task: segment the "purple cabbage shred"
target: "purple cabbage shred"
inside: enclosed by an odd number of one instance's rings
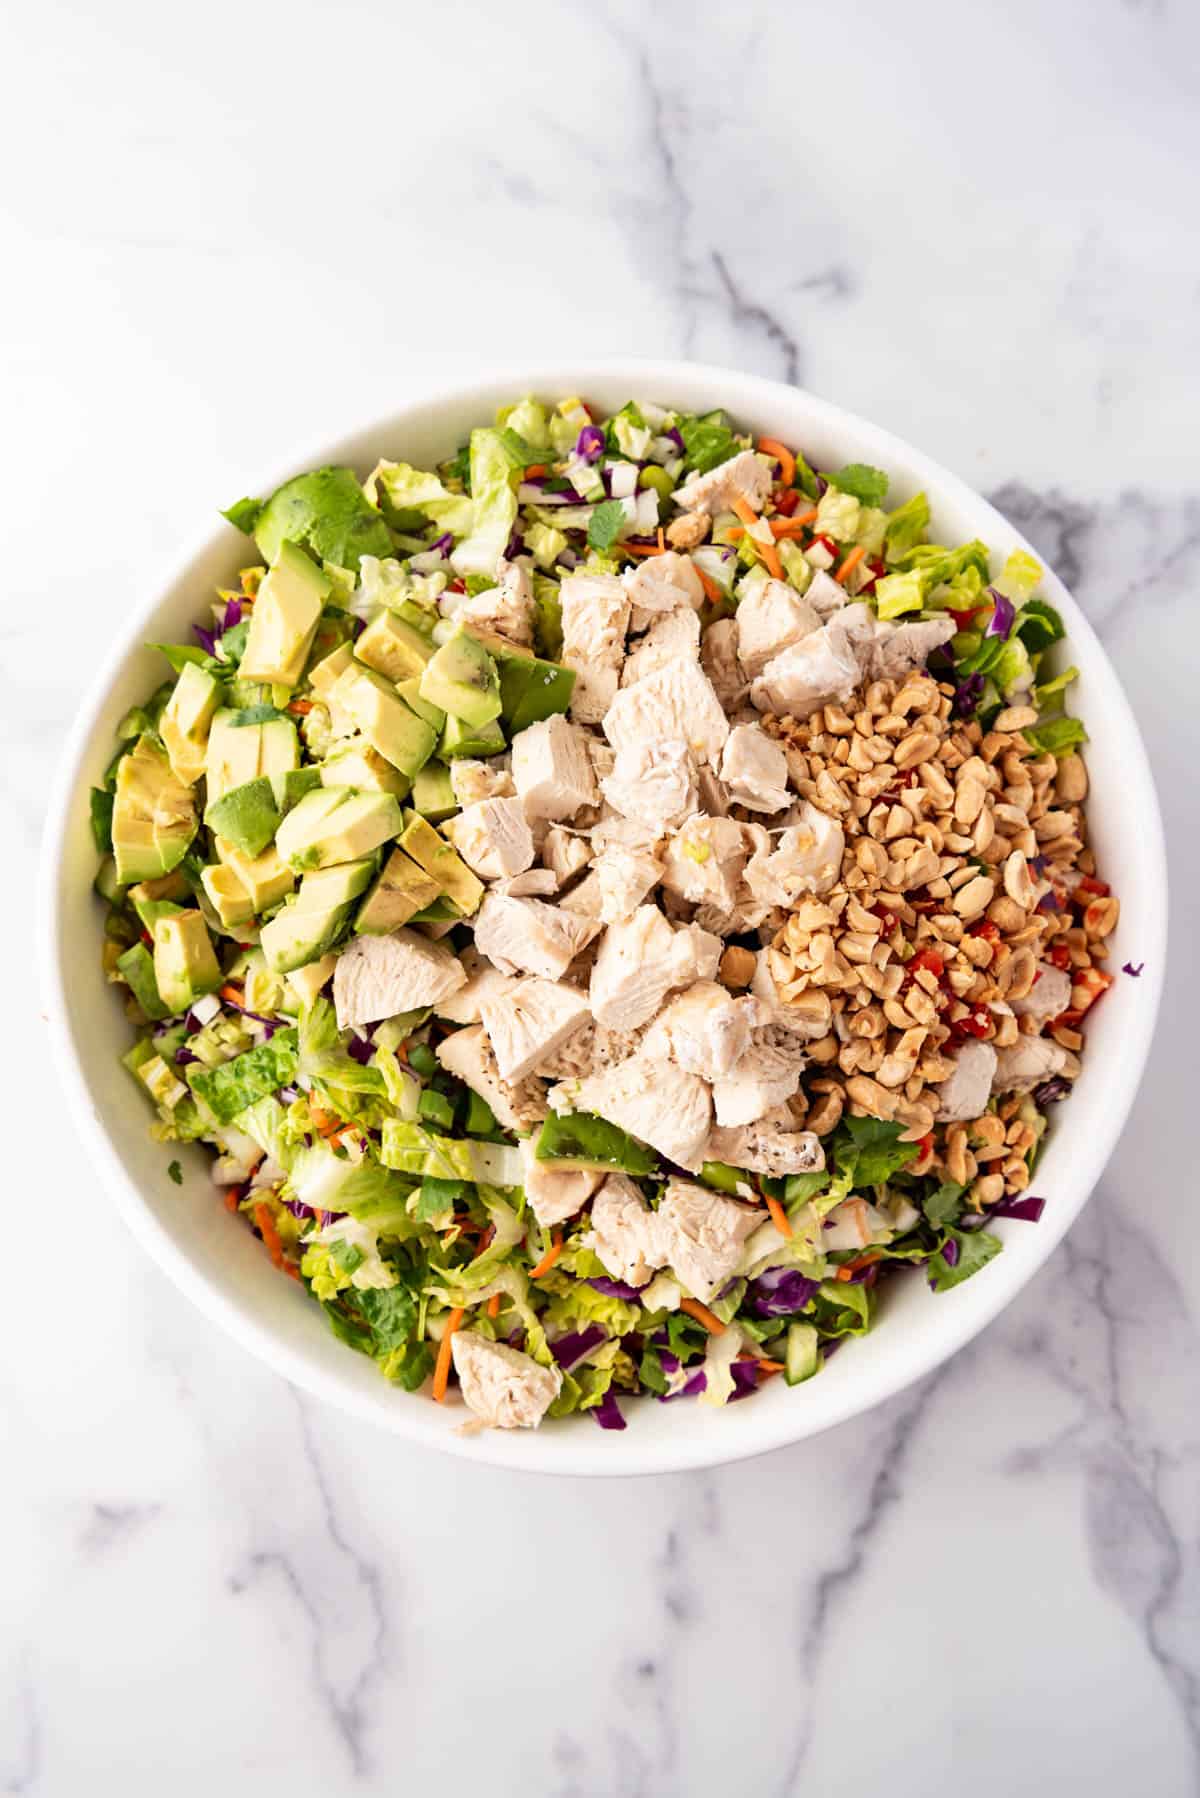
[[[607,1430],[624,1430],[627,1426],[613,1392],[608,1390],[598,1405],[591,1409],[590,1414],[601,1428]]]
[[[734,1391],[730,1394],[728,1402],[733,1403],[750,1395],[758,1389],[758,1371],[756,1361],[734,1361],[731,1369]]]
[[[175,1060],[178,1065],[185,1065],[198,1062],[200,1058],[184,1044],[176,1050]]]
[[[1035,1105],[1040,1109],[1060,1101],[1070,1093],[1071,1083],[1060,1075],[1055,1075],[1035,1087],[1032,1094]]]
[[[995,588],[989,587],[987,591],[993,602],[994,610],[984,632],[984,637],[1007,639],[1011,632],[1016,616],[1016,609],[1011,599],[1000,593]]]
[[[588,1277],[586,1283],[603,1294],[630,1302],[639,1301],[639,1289],[627,1283],[604,1276]]]
[[[970,674],[957,685],[952,701],[951,708],[952,715],[956,717],[969,717],[974,715],[984,690],[984,675],[978,671]]]
[[[955,1267],[959,1259],[959,1245],[954,1239],[948,1239],[941,1249],[942,1257],[948,1267]]]
[[[605,446],[605,433],[600,427],[590,424],[581,429],[575,447],[577,455],[590,463],[594,463],[603,453]]]
[[[430,545],[430,549],[447,556],[454,543],[453,534],[448,531],[443,533]]]
[[[751,1285],[749,1295],[751,1312],[761,1318],[768,1318],[789,1315],[803,1310],[817,1293],[819,1284],[793,1268],[775,1268],[763,1273]]]
[[[585,1359],[588,1354],[607,1340],[607,1332],[599,1323],[593,1323],[578,1331],[567,1332],[550,1343],[551,1353],[564,1372],[570,1372]]]
[[[1141,963],[1134,965],[1127,961],[1122,967],[1122,972],[1134,978],[1138,978],[1142,974],[1145,964]]]
[[[1046,1205],[1046,1199],[1030,1196],[1003,1200],[993,1206],[988,1214],[992,1218],[1002,1217],[1035,1223],[1040,1220]]]
[[[369,1064],[373,1052],[371,1044],[355,1032],[351,1032],[347,1046],[347,1053],[360,1065],[365,1066]]]
[[[192,625],[192,631],[198,642],[205,652],[211,656],[215,656],[216,648],[216,642],[214,634],[199,625]]]
[[[242,618],[242,602],[238,599],[231,599],[226,604],[223,626],[224,630],[230,630],[240,623]]]

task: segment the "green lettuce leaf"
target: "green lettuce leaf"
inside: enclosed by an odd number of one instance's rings
[[[1087,732],[1081,720],[1064,716],[1039,723],[1024,730],[1023,734],[1030,747],[1039,753],[1049,753],[1057,756],[1075,748],[1088,740]]]
[[[885,538],[886,559],[890,562],[899,560],[923,542],[930,520],[930,510],[926,493],[918,492],[913,498],[888,516]]]
[[[238,1115],[256,1102],[292,1082],[299,1067],[299,1052],[297,1031],[289,1029],[276,1033],[271,1039],[215,1067],[192,1066],[187,1069],[187,1080],[193,1091],[221,1125],[232,1123]]]
[[[245,535],[249,536],[253,535],[258,519],[263,509],[263,502],[257,499],[244,497],[222,511],[221,515]]]
[[[738,445],[723,413],[712,413],[703,417],[685,416],[679,420],[678,428],[685,444],[685,465],[688,470],[698,473],[708,473],[737,453]]]
[[[518,511],[515,483],[522,465],[503,432],[490,428],[473,430],[470,442],[470,474],[473,514],[470,535],[456,546],[450,558],[459,575],[480,574],[494,575],[509,539]]]

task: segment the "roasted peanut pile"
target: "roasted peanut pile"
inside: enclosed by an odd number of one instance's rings
[[[1036,1018],[1015,1016],[1010,1003],[1029,995],[1044,960],[1073,973],[1071,1007],[1044,1027],[1078,1062],[1081,1017],[1112,980],[1101,968],[1120,905],[1095,878],[1083,809],[1088,777],[1080,755],[1033,754],[1021,733],[1037,716],[1030,707],[1010,706],[986,734],[977,722],[952,717],[953,689],[919,673],[866,687],[854,712],[831,704],[805,720],[767,716],[765,728],[783,744],[796,789],[843,824],[845,847],[840,876],[827,894],[802,900],[770,945],[770,963],[782,998],[825,1032],[806,1051],[817,1069],[805,1082],[806,1127],[826,1136],[844,1113],[900,1121],[922,1151],[912,1173],[937,1173],[971,1188],[971,1201],[980,1207],[1026,1187],[1037,1131],[1021,1098],[1013,1095],[971,1122],[938,1124],[938,1086],[952,1074],[952,1051],[971,1037],[1004,1047],[1043,1028]]]

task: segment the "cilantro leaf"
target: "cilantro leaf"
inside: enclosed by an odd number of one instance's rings
[[[178,1186],[182,1185],[183,1179],[183,1174],[181,1165],[178,1160],[172,1160],[168,1166],[167,1173],[172,1182]]]
[[[854,463],[846,465],[838,472],[827,475],[828,482],[841,491],[859,499],[862,504],[874,507],[881,506],[887,494],[889,483],[888,476],[882,471],[867,464]]]
[[[966,1187],[948,1180],[936,1188],[921,1201],[923,1211],[930,1224],[940,1230],[957,1219],[961,1212],[961,1200]]]
[[[595,506],[589,522],[587,539],[590,546],[605,552],[613,545],[625,523],[626,515],[622,501],[609,500]]]
[[[903,1124],[868,1118],[843,1118],[834,1141],[834,1162],[840,1174],[850,1176],[853,1189],[880,1185],[918,1155],[918,1144],[899,1141],[905,1129]]]

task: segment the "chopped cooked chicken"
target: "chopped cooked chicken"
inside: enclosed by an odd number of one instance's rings
[[[776,1178],[800,1172],[820,1171],[825,1165],[825,1154],[820,1139],[811,1132],[799,1130],[787,1106],[782,1105],[767,1112],[753,1124],[731,1128],[714,1127],[706,1149],[706,1158]]]
[[[387,935],[362,935],[355,938],[339,955],[334,972],[334,999],[339,1030],[360,1027],[406,1011],[431,1005],[466,985],[467,977],[456,954],[410,929],[399,929]]]
[[[562,1387],[562,1376],[558,1368],[543,1367],[529,1355],[498,1342],[493,1342],[471,1330],[459,1329],[452,1338],[451,1353],[465,1404],[484,1425],[504,1429],[537,1427]]]
[[[728,719],[709,681],[695,662],[683,656],[615,695],[603,719],[604,733],[616,751],[638,744],[666,740],[683,740],[699,760],[716,764],[729,733]]]
[[[517,734],[512,741],[512,773],[516,791],[523,801],[528,817],[560,821],[571,818],[583,807],[596,804],[599,796],[589,756],[587,734],[558,713],[548,719],[533,724]]]
[[[697,772],[693,756],[684,741],[668,740],[640,741],[624,746],[616,756],[612,772],[601,782],[605,798],[615,810],[643,825],[650,840],[658,839],[672,824],[677,824],[696,810],[698,801]]]
[[[629,620],[629,599],[618,577],[607,575],[572,574],[562,580],[560,590],[563,637],[562,663],[576,672],[576,682],[571,703],[571,715],[579,723],[598,723],[603,719],[617,691],[620,670],[624,655],[624,639]]]
[[[849,640],[833,635],[833,625],[827,625],[795,642],[770,661],[751,685],[750,698],[758,709],[805,719],[828,702],[846,700],[861,680],[858,661]]]
[[[560,906],[550,906],[538,900],[487,894],[474,920],[476,946],[503,972],[525,971],[553,981],[561,977],[577,954],[597,934],[600,923]]]
[[[501,894],[516,897],[549,898],[558,891],[558,878],[550,869],[534,867],[519,874],[502,878],[491,883],[491,891]]]
[[[481,1021],[481,1005],[486,998],[496,997],[509,990],[517,983],[514,977],[499,971],[478,952],[472,943],[465,947],[459,959],[467,982],[454,992],[434,1002],[434,1015],[444,1020],[460,1024],[473,1024]]]
[[[640,1051],[625,1062],[579,1080],[567,1080],[551,1090],[550,1099],[556,1112],[587,1111],[606,1119],[653,1148],[680,1167],[698,1169],[712,1120],[712,1107],[707,1084],[697,1077]]]
[[[839,822],[806,800],[797,809],[797,821],[783,830],[771,854],[756,853],[746,866],[746,883],[755,896],[767,904],[791,906],[802,893],[825,894],[836,884],[840,873],[844,844],[844,832]]]
[[[787,759],[782,749],[758,724],[740,724],[732,728],[722,754],[720,776],[733,801],[750,810],[772,813],[782,809],[789,804]]]
[[[561,909],[600,921],[603,901],[598,878],[593,869],[559,901]]]
[[[554,823],[548,829],[540,850],[543,863],[556,876],[559,886],[563,887],[579,873],[589,866],[592,858],[588,840],[583,836]]]
[[[670,1002],[650,1026],[644,1044],[647,1053],[668,1055],[680,1068],[711,1081],[730,1073],[750,1048],[753,1030],[760,1022],[760,1003],[752,997],[734,997],[720,984],[700,981]]]
[[[621,686],[629,686],[657,671],[679,656],[685,656],[695,660],[699,658],[700,624],[698,615],[688,607],[656,616],[645,635],[633,642],[621,673]]]
[[[504,1081],[499,1072],[486,1031],[481,1024],[453,1032],[443,1040],[435,1051],[438,1060],[446,1070],[460,1079],[486,1101],[502,1128],[521,1133],[540,1123],[547,1115],[545,1088],[541,1081],[530,1077],[514,1085]]]
[[[597,858],[593,866],[601,897],[601,921],[607,924],[629,917],[646,898],[662,877],[663,863],[660,857],[647,847],[609,844]]]
[[[950,640],[957,628],[953,618],[896,622],[874,619],[874,634],[869,643],[863,674],[865,679],[897,679],[917,668],[923,668],[933,651]]]
[[[1012,1011],[1019,1016],[1032,1016],[1041,1024],[1071,1007],[1072,975],[1048,963],[1039,963],[1033,987],[1023,998],[1010,1000]]]
[[[813,606],[786,582],[769,578],[747,588],[737,610],[738,655],[747,679],[754,680],[782,651],[820,628],[821,620]]]
[[[534,858],[534,843],[522,800],[516,796],[481,800],[467,806],[443,824],[443,832],[453,843],[461,857],[482,880],[501,879],[522,873],[532,865]]]
[[[1060,1074],[1073,1079],[1078,1063],[1068,1050],[1049,1038],[1036,1036],[1022,1036],[1015,1045],[998,1050],[993,1090],[998,1093],[1027,1092],[1045,1080]]]
[[[589,995],[592,1011],[598,1022],[610,1029],[625,1032],[638,1029],[658,1012],[669,990],[713,975],[720,955],[720,940],[691,926],[676,931],[654,905],[642,905],[629,918],[610,925],[603,938],[592,974]]]
[[[804,596],[823,624],[848,603],[846,589],[824,570],[815,569]]]
[[[737,1267],[745,1241],[764,1220],[762,1211],[712,1191],[697,1183],[672,1177],[667,1184],[657,1215],[659,1246],[681,1283],[706,1305],[719,1293]]]
[[[529,563],[525,558],[511,563],[502,559],[497,568],[498,584],[479,593],[467,600],[458,613],[459,620],[485,628],[522,647],[531,648],[533,644],[535,610]]]
[[[534,1139],[526,1137],[519,1145],[524,1167],[523,1186],[528,1204],[539,1224],[546,1230],[575,1216],[600,1185],[602,1177],[599,1173],[585,1170],[561,1171],[552,1164],[536,1160]]]
[[[747,500],[757,512],[761,509],[770,491],[772,478],[769,466],[752,451],[746,449],[706,473],[692,475],[689,480],[675,490],[672,497],[681,511],[705,513],[710,516],[734,509],[734,501],[739,498]]]
[[[732,714],[745,703],[749,690],[749,684],[742,669],[738,654],[739,639],[737,617],[718,619],[704,631],[700,654],[701,664],[726,712]]]
[[[997,1053],[992,1044],[978,1041],[967,1041],[953,1056],[954,1067],[950,1077],[937,1088],[937,1117],[945,1122],[973,1120],[980,1117],[987,1108],[997,1067]]]
[[[516,792],[507,758],[498,758],[493,761],[485,761],[468,758],[455,759],[449,765],[451,786],[458,805],[464,808],[483,800],[512,796]]]
[[[792,1034],[778,1027],[769,1027],[757,1033],[756,1040],[731,1071],[713,1083],[713,1097],[717,1124],[724,1129],[757,1123],[764,1115],[782,1105],[797,1092],[805,1063]]]
[[[530,976],[481,1003],[481,1016],[503,1081],[517,1083],[532,1072],[591,1017],[586,998],[580,991],[559,983]]]
[[[690,556],[672,550],[649,558],[626,570],[622,577],[622,583],[633,607],[644,614],[668,613],[683,607],[699,611],[705,597],[702,582]]]
[[[731,801],[730,791],[710,766],[704,765],[697,770],[697,782],[699,803],[696,809],[715,817],[724,817],[728,815]]]
[[[581,1078],[604,1070],[626,1060],[637,1051],[642,1033],[613,1031],[592,1021],[584,1025],[544,1061],[539,1063],[537,1070],[539,1077],[549,1080],[565,1080],[569,1078]]]
[[[662,880],[665,888],[691,903],[708,903],[727,911],[735,904],[742,871],[746,864],[746,851],[740,825],[732,818],[713,818],[697,813],[688,819],[670,838],[666,848]]]
[[[647,1284],[653,1271],[664,1263],[660,1245],[657,1215],[648,1205],[638,1187],[625,1174],[615,1173],[608,1176],[593,1199],[591,1210],[591,1229],[582,1241],[594,1252],[611,1277],[632,1286],[641,1287]]]

